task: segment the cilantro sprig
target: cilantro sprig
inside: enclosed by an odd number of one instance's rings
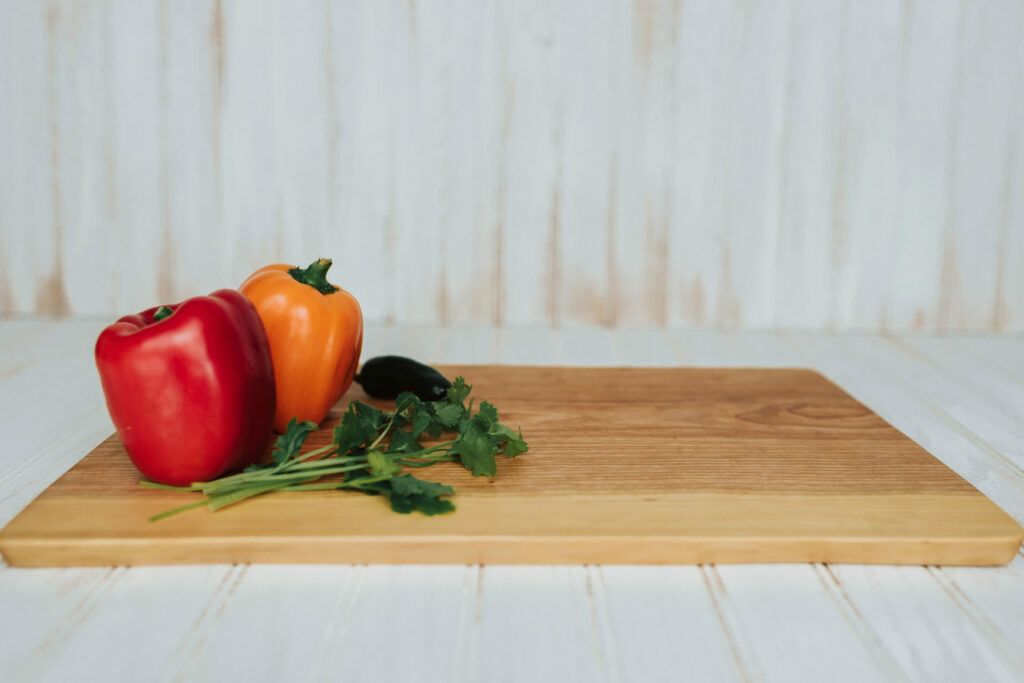
[[[426,515],[450,513],[456,508],[447,497],[455,493],[452,486],[418,478],[405,470],[428,467],[441,462],[459,462],[475,476],[496,476],[498,455],[513,458],[529,450],[521,432],[500,423],[497,408],[483,400],[474,414],[471,387],[459,376],[441,400],[424,401],[408,391],[396,397],[394,412],[387,413],[360,401],[352,400],[340,423],[334,427],[331,444],[305,453],[299,453],[309,434],[319,429],[314,422],[293,419],[276,441],[269,464],[253,465],[239,473],[181,488],[142,480],[141,485],[152,488],[202,493],[203,499],[150,517],[153,522],[203,505],[214,511],[262,494],[279,491],[348,490],[387,497],[393,511],[405,514],[418,511]],[[448,440],[424,445],[420,440],[437,439],[446,434],[454,435]]]

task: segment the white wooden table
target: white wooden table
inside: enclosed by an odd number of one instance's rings
[[[833,680],[1024,680],[1024,554],[1006,568],[967,568],[792,565],[668,567],[332,566],[220,566],[21,570],[0,566],[0,681],[66,680],[175,681],[179,680],[526,681]],[[535,329],[377,327],[367,330],[366,354],[401,353],[429,361],[607,365],[801,365],[819,368],[974,484],[1019,521],[1024,521],[1024,340],[1017,338],[928,338],[587,328]],[[0,322],[0,418],[5,443],[0,451],[0,525],[6,524],[27,503],[112,431],[92,363],[92,344],[105,320],[9,320]]]

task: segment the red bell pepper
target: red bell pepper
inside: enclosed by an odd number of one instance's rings
[[[248,299],[237,291],[224,289],[171,306],[148,309],[137,315],[125,316],[103,330],[96,343],[95,357],[110,415],[131,460],[146,477],[165,484],[180,485],[209,480],[252,463],[263,454],[271,438],[275,406],[275,382],[269,344],[261,319]]]

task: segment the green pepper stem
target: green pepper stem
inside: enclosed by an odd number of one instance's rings
[[[153,317],[155,322],[159,322],[172,315],[174,311],[170,307],[166,306],[161,306],[154,312]]]
[[[312,263],[306,268],[293,267],[287,271],[296,281],[313,287],[323,294],[330,294],[339,290],[338,287],[328,282],[326,278],[326,274],[332,264],[332,259],[320,258]]]

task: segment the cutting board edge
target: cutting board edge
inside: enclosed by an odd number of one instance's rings
[[[392,537],[387,539],[350,537],[225,538],[162,540],[140,539],[0,539],[0,554],[10,567],[123,566],[218,564],[333,564],[526,565],[681,565],[771,563],[811,563],[967,566],[1003,566],[1012,561],[1024,541],[1024,535],[925,540],[894,537],[883,538],[759,537],[755,538],[689,537],[529,537],[485,538]]]

